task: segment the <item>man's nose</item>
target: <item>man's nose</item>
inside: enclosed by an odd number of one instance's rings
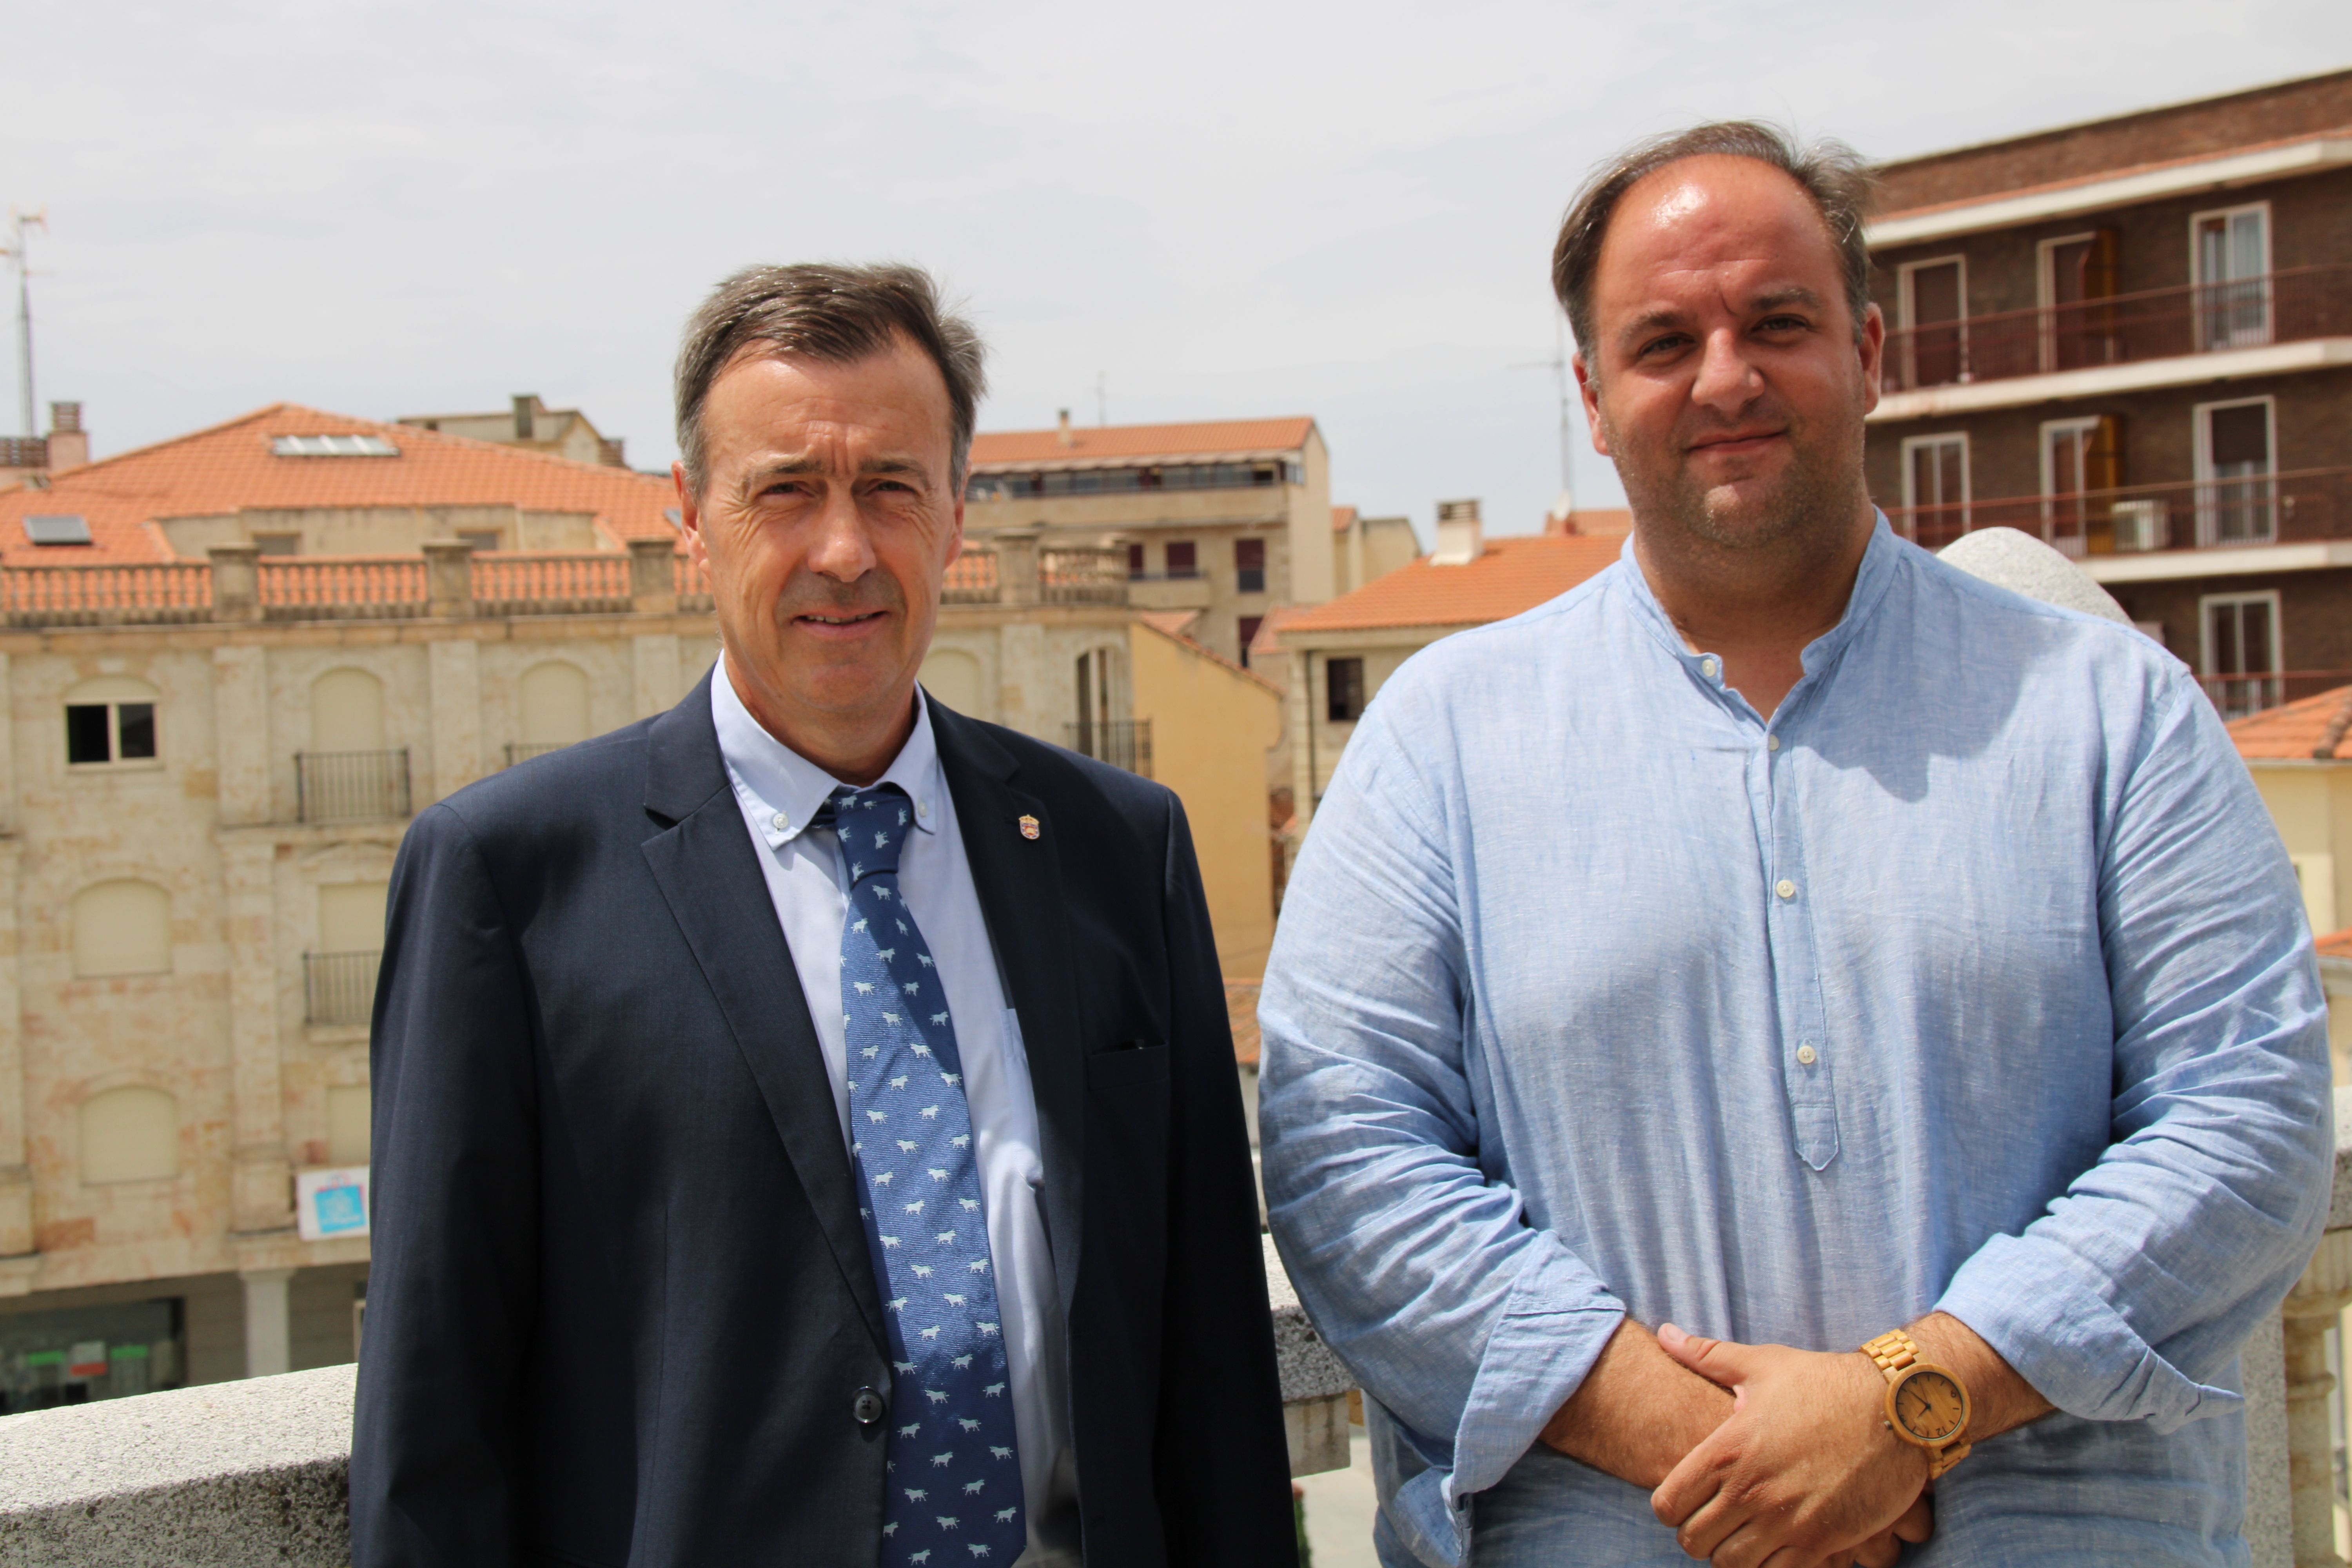
[[[854,582],[872,569],[876,560],[865,520],[854,492],[847,487],[831,487],[828,491],[817,525],[817,536],[808,555],[809,569],[843,582]]]
[[[1743,408],[1760,390],[1762,377],[1747,354],[1744,338],[1738,331],[1728,328],[1706,334],[1696,378],[1691,394],[1693,401],[1728,412]]]

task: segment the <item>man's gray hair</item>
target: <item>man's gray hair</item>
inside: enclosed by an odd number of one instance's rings
[[[966,472],[979,400],[985,391],[983,344],[971,322],[943,310],[935,282],[926,271],[908,265],[805,265],[750,267],[723,280],[688,321],[674,372],[677,439],[688,488],[699,498],[707,478],[707,454],[702,416],[709,395],[718,377],[747,349],[805,355],[824,363],[847,363],[890,349],[900,337],[926,353],[942,375],[950,406],[952,488],[961,492]]]
[[[1824,140],[1801,150],[1789,133],[1763,122],[1741,121],[1711,123],[1644,140],[1594,171],[1562,221],[1552,260],[1552,283],[1589,369],[1597,371],[1591,296],[1601,246],[1618,203],[1633,185],[1652,173],[1686,158],[1713,155],[1749,158],[1778,169],[1797,184],[1819,212],[1839,254],[1848,303],[1858,337],[1869,305],[1870,262],[1864,226],[1875,184],[1859,155],[1842,142]]]

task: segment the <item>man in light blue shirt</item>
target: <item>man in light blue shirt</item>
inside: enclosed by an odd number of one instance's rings
[[[1885,327],[1867,299],[1859,177],[1846,153],[1799,153],[1764,128],[1731,124],[1648,143],[1595,179],[1564,226],[1554,265],[1597,447],[1618,462],[1636,525],[1618,564],[1538,611],[1436,644],[1391,679],[1363,718],[1312,821],[1264,987],[1261,1123],[1271,1225],[1302,1298],[1370,1395],[1386,1564],[1890,1563],[1908,1546],[1920,1564],[2245,1563],[2239,1346],[2301,1272],[2325,1218],[2329,1137],[2323,1004],[2292,868],[2213,711],[2185,668],[2136,632],[1984,585],[1895,538],[1866,497],[1860,458]]]

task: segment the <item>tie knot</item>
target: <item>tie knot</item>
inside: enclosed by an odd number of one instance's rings
[[[873,875],[897,872],[903,846],[913,822],[912,807],[907,795],[897,784],[886,784],[865,789],[838,788],[828,798],[826,809],[835,829],[853,884]]]

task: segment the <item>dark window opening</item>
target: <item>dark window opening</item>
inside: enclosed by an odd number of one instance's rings
[[[69,704],[67,708],[68,762],[71,764],[100,764],[130,760],[152,760],[157,754],[153,704],[145,702]]]
[[[1192,578],[1198,576],[1197,548],[1193,542],[1171,542],[1166,545],[1166,575],[1170,578]]]
[[[117,705],[118,725],[118,759],[152,759],[156,754],[153,705],[147,703],[126,703]]]
[[[1240,662],[1245,668],[1250,667],[1251,647],[1263,624],[1264,616],[1243,616],[1238,619],[1238,638],[1240,652]]]
[[[1363,660],[1360,658],[1335,658],[1326,662],[1327,697],[1327,717],[1329,722],[1353,722],[1361,717],[1365,705]]]
[[[1235,540],[1234,550],[1238,593],[1263,593],[1265,589],[1265,542],[1258,539]]]
[[[110,709],[106,704],[69,705],[67,710],[68,755],[68,763],[107,763],[113,760],[110,740]]]
[[[1137,542],[1127,545],[1127,565],[1128,574],[1130,579],[1142,579],[1146,574],[1146,549],[1142,543]]]

